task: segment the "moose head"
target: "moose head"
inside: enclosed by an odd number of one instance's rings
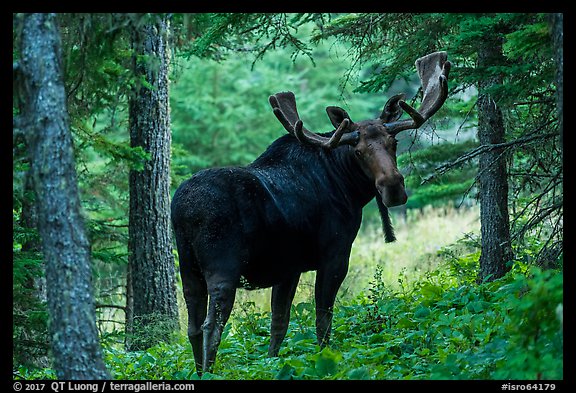
[[[451,65],[447,58],[447,52],[436,52],[418,59],[415,64],[421,81],[423,93],[422,103],[418,110],[406,103],[404,93],[393,96],[388,101],[377,119],[354,122],[343,108],[332,106],[327,107],[326,111],[335,130],[330,137],[319,135],[306,129],[299,117],[294,94],[290,92],[278,93],[269,97],[269,101],[277,118],[288,132],[296,137],[301,143],[320,147],[326,149],[333,149],[345,145],[351,146],[358,164],[369,178],[373,180],[382,203],[388,208],[406,203],[407,199],[403,177],[397,167],[396,157],[397,135],[401,131],[419,128],[423,123],[437,112],[447,98],[448,92],[447,79]],[[399,120],[404,111],[409,115],[409,119]]]

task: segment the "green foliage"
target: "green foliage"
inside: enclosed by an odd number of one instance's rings
[[[526,60],[535,56],[542,60],[547,57],[553,56],[550,46],[544,46],[540,43],[549,39],[549,30],[548,26],[543,20],[544,15],[540,15],[535,23],[521,25],[518,30],[506,35],[506,41],[504,45],[504,50],[508,58],[516,60],[521,59]]]
[[[459,279],[451,274],[452,269],[430,272],[426,278],[409,285],[404,281],[399,291],[382,284],[378,271],[368,294],[338,307],[335,311],[331,347],[321,350],[317,347],[313,333],[313,305],[307,302],[293,306],[289,333],[280,353],[280,359],[263,359],[266,349],[260,329],[253,331],[253,320],[241,317],[234,321],[234,329],[243,332],[242,337],[227,335],[224,353],[220,354],[216,374],[225,379],[511,379],[562,379],[562,329],[555,310],[562,301],[562,273],[531,268],[524,273],[514,272],[495,282],[476,285],[471,281],[474,276]],[[468,271],[477,262],[478,254],[451,262]],[[269,323],[269,315],[262,319]]]
[[[514,275],[513,280],[506,286],[499,288],[500,293],[496,300],[507,300],[506,307],[509,312],[509,317],[504,327],[505,333],[509,334],[508,350],[515,354],[506,358],[501,367],[494,373],[494,377],[501,379],[518,379],[522,378],[539,379],[562,379],[563,349],[562,324],[563,276],[552,270],[543,270],[535,268],[529,270],[530,277],[519,274]]]
[[[30,364],[40,360],[40,358],[47,355],[49,342],[47,333],[48,323],[48,315],[45,301],[38,296],[39,289],[38,284],[43,276],[43,262],[41,254],[36,252],[17,252],[13,260],[13,295],[14,305],[12,311],[13,315],[12,334],[14,357],[15,363]]]
[[[283,48],[291,51],[290,58],[295,61],[299,55],[304,54],[314,63],[311,47],[298,37],[298,27],[311,20],[315,19],[315,15],[275,13],[218,13],[200,16],[196,22],[204,26],[200,35],[182,51],[189,57],[193,55],[203,58],[209,58],[221,60],[225,57],[238,51],[248,51],[255,54],[253,65],[271,49]]]
[[[414,61],[423,54],[432,52],[438,45],[438,41],[444,32],[431,22],[431,18],[435,18],[433,14],[409,14],[383,13],[379,14],[363,13],[342,15],[325,24],[312,39],[316,41],[330,37],[336,37],[340,40],[349,42],[353,50],[351,64],[359,69],[366,68],[370,64],[370,71],[356,89],[357,92],[368,92],[387,91],[396,80],[412,78]]]
[[[152,379],[191,379],[194,372],[194,364],[193,355],[189,343],[182,338],[180,341],[170,343],[162,342],[152,347],[145,351],[125,351],[121,349],[110,348],[106,348],[104,353],[105,361],[114,379],[127,380]]]
[[[314,332],[315,309],[313,303],[303,302],[293,305],[288,333],[277,358],[268,358],[270,313],[256,311],[253,303],[240,304],[241,309],[225,327],[214,372],[202,375],[202,379],[525,379],[563,379],[563,334],[562,325],[563,273],[556,270],[545,270],[517,262],[511,272],[497,281],[475,284],[479,253],[459,254],[452,248],[444,248],[437,254],[445,263],[414,282],[405,275],[399,277],[396,290],[382,280],[383,269],[378,268],[367,292],[335,306],[331,346],[319,349]],[[197,379],[192,351],[186,337],[182,335],[169,343],[162,342],[145,351],[127,352],[113,340],[104,342],[105,361],[114,379]],[[20,367],[14,374],[22,378],[55,378],[50,369],[41,371]]]
[[[128,31],[127,27],[133,23],[137,25],[144,16],[139,14],[90,14],[58,14],[62,39],[62,53],[69,114],[72,119],[82,119],[91,118],[105,110],[115,110],[125,97],[135,82],[134,76],[131,70],[131,60],[132,52],[129,48]]]
[[[154,346],[157,342],[168,342],[172,341],[173,332],[177,330],[178,327],[173,318],[171,318],[166,315],[159,313],[152,313],[150,314],[142,315],[133,317],[133,321],[131,325],[130,330],[126,332],[126,342],[128,343],[130,350],[133,350],[147,348]]]
[[[462,142],[456,143],[442,143],[434,145],[412,152],[406,152],[398,157],[398,165],[406,172],[405,181],[406,186],[411,192],[407,205],[411,208],[420,208],[431,204],[436,205],[451,202],[461,204],[471,189],[475,181],[476,167],[472,161],[465,161],[455,169],[451,169],[448,173],[441,176],[437,175],[436,169],[455,161],[462,155],[478,145],[474,139]]]
[[[434,205],[443,204],[447,201],[454,201],[457,203],[461,203],[463,199],[472,187],[474,183],[474,179],[472,178],[465,179],[462,181],[461,177],[455,178],[455,176],[444,176],[441,181],[432,184],[428,184],[418,188],[410,198],[407,206],[411,208],[420,208],[430,204]]]
[[[13,360],[15,364],[40,366],[45,364],[49,344],[48,339],[48,316],[45,299],[40,295],[41,291],[40,286],[44,273],[42,253],[29,245],[38,243],[38,235],[36,229],[28,228],[22,225],[21,214],[21,205],[13,210],[13,239],[12,294],[13,298],[12,323]]]

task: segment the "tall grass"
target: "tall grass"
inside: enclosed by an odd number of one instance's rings
[[[457,209],[450,205],[439,208],[429,207],[422,209],[408,210],[406,217],[402,220],[399,216],[394,217],[397,241],[390,243],[384,243],[382,233],[379,225],[371,221],[361,230],[354,244],[352,251],[348,276],[345,280],[342,287],[344,292],[348,292],[354,297],[367,288],[369,283],[373,278],[378,265],[382,271],[382,279],[385,285],[395,287],[399,284],[398,280],[401,276],[405,276],[412,280],[418,280],[424,273],[436,269],[441,260],[437,254],[442,248],[455,243],[461,239],[473,237],[480,229],[478,208],[463,208]]]

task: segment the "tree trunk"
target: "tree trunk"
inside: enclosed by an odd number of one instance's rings
[[[178,318],[173,249],[170,222],[170,163],[171,141],[168,86],[169,82],[169,58],[170,52],[168,43],[169,23],[167,18],[156,22],[151,22],[133,30],[134,68],[137,80],[142,79],[146,81],[135,89],[129,103],[130,138],[132,147],[141,147],[151,155],[141,171],[134,170],[130,172],[129,254],[127,302],[127,347],[134,350],[147,348],[157,343],[159,339],[168,339],[170,334],[178,328]]]
[[[508,209],[508,190],[506,158],[503,149],[492,149],[480,155],[478,179],[479,187],[481,229],[482,241],[478,282],[489,281],[502,277],[510,268],[510,262],[513,256],[511,245]],[[495,98],[490,94],[490,88],[503,82],[500,77],[487,77],[479,86],[478,111],[478,137],[481,145],[499,144],[505,141],[505,130],[502,113]],[[478,67],[483,68],[503,63],[502,44],[499,38],[486,38],[478,52]]]
[[[20,46],[21,61],[19,69],[22,73],[21,92],[23,99],[21,113],[26,129],[26,135],[37,202],[37,218],[46,268],[46,279],[52,354],[54,358],[54,366],[58,379],[96,379],[109,378],[102,357],[95,317],[89,244],[81,217],[74,158],[62,72],[60,38],[54,14],[26,14],[21,17],[23,23]]]

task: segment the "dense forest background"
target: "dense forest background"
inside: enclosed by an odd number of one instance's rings
[[[13,374],[15,378],[198,379],[186,333],[186,314],[177,273],[178,263],[165,205],[180,183],[203,168],[248,164],[285,132],[270,109],[267,96],[282,91],[295,91],[299,113],[308,128],[317,132],[332,130],[324,107],[338,104],[355,119],[377,118],[387,98],[404,91],[416,108],[422,93],[414,66],[415,59],[437,50],[446,50],[452,63],[449,98],[439,112],[422,127],[399,134],[398,165],[406,179],[409,203],[391,211],[398,242],[384,245],[376,205],[366,206],[363,223],[352,253],[349,272],[336,303],[331,346],[320,351],[314,338],[313,274],[308,272],[301,282],[293,307],[289,332],[278,358],[266,358],[270,320],[269,291],[239,292],[231,320],[225,330],[214,374],[206,373],[201,378],[254,379],[563,379],[563,42],[563,14],[13,14]],[[65,241],[58,234],[76,233]]]

